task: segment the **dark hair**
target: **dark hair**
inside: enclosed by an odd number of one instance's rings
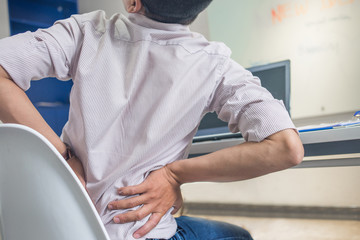
[[[150,18],[157,21],[167,23],[177,23],[187,25],[193,22],[201,11],[202,11],[210,4],[212,0],[141,0],[143,5],[145,9],[145,15]]]

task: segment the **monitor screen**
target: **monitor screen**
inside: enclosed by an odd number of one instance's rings
[[[261,81],[261,85],[267,89],[276,99],[283,100],[285,106],[290,115],[290,63],[289,59],[284,61],[278,62],[252,67],[248,69],[253,75],[259,77]],[[201,122],[196,136],[201,136],[221,134],[225,133],[225,134],[229,135],[229,131],[226,123],[217,118],[216,113],[209,113],[204,116]]]

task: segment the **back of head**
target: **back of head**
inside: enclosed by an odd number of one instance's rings
[[[160,22],[169,23],[177,23],[187,25],[193,22],[201,11],[202,11],[210,4],[212,0],[141,0],[142,3],[145,9],[145,14],[150,18]]]

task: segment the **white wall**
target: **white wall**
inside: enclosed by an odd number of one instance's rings
[[[357,186],[360,181],[360,167],[336,167],[332,168],[291,169],[245,181],[229,183],[196,183],[184,185],[182,189],[183,196],[186,202],[228,203],[268,205],[309,206],[332,207],[360,207],[360,188]]]
[[[195,32],[201,33],[203,35],[208,39],[210,39],[209,24],[208,18],[208,14],[207,10],[206,10],[199,14],[199,15],[195,21],[190,25],[190,29]]]
[[[8,10],[8,5],[7,0],[0,0],[0,38],[2,38],[6,37],[10,35],[9,19]]]
[[[288,59],[291,59],[291,105],[292,117],[297,118],[332,114],[360,110],[360,100],[358,96],[358,90],[360,86],[358,67],[360,60],[360,29],[359,25],[360,19],[360,1],[350,0],[214,0],[208,9],[211,40],[224,41],[232,49],[235,60],[246,67]]]
[[[114,14],[119,12],[124,13],[126,12],[123,6],[123,4],[122,0],[104,0],[98,1],[100,0],[78,0],[78,3],[79,13],[85,13],[100,9],[105,11],[108,17],[109,17]]]

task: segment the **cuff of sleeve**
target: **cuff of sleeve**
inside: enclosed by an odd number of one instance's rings
[[[30,87],[30,79],[27,79],[27,74],[31,70],[26,68],[26,62],[28,59],[30,41],[32,37],[30,31],[25,33],[19,34],[11,37],[5,38],[0,41],[0,44],[2,51],[0,55],[0,64],[7,72],[15,83],[21,88],[25,91]]]
[[[242,115],[240,119],[239,126],[240,131],[246,141],[259,142],[263,140],[267,137],[273,134],[286,129],[296,129],[289,115],[284,106],[283,102],[275,99],[273,100],[260,103],[254,105],[249,107]]]

